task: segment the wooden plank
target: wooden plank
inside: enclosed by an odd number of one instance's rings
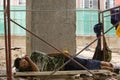
[[[6,74],[0,74],[0,77],[6,77]]]
[[[16,77],[23,76],[48,76],[53,72],[51,71],[45,71],[43,72],[18,72],[14,73],[15,78]],[[88,74],[90,73],[84,70],[78,70],[80,71],[76,70],[78,71],[58,71],[52,75],[55,76],[73,76],[79,74]],[[95,74],[108,74],[106,73],[110,74],[112,72],[105,70],[89,70]]]
[[[75,71],[58,71],[54,74],[51,76],[49,75],[53,72],[51,71],[37,72],[16,72],[14,75],[14,77],[17,77],[15,78],[25,76],[25,77],[29,77],[33,78],[32,80],[34,80],[34,79],[35,78],[38,78],[36,79],[35,80],[39,80],[40,78],[40,80],[44,80],[46,78],[50,78],[50,80],[59,80],[57,79],[64,80],[83,80],[85,78],[87,80],[93,80],[93,76],[91,75],[90,74],[88,71],[84,70],[79,70]],[[99,76],[94,79],[98,79],[101,78],[101,80],[104,80],[108,77],[113,76],[113,73],[109,71],[105,70],[90,70],[91,72]],[[83,73],[83,77],[82,75]]]
[[[91,74],[85,70],[78,70],[76,71],[58,71],[54,74],[51,76],[54,78],[62,78],[73,77],[77,75],[79,75],[80,78],[80,75],[85,74]],[[21,76],[30,77],[42,77],[40,78],[48,76],[53,72],[51,71],[45,71],[43,72],[17,72],[13,73],[13,75],[11,76],[16,77],[23,77]],[[90,70],[91,72],[97,75],[103,75],[107,76],[111,76],[114,74],[112,72],[105,70]],[[0,74],[0,77],[6,77],[6,75],[4,74]],[[120,75],[116,75],[116,77],[119,76],[120,76]]]

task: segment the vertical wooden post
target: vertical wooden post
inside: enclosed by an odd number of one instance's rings
[[[98,23],[102,22],[99,20],[101,20],[100,11],[100,0],[98,0]],[[100,49],[101,47],[101,37],[99,38],[100,42]],[[101,34],[100,33],[100,35],[101,35]]]
[[[5,45],[6,59],[6,68],[7,80],[12,80],[12,71],[11,67],[12,69],[11,64],[11,33],[10,20],[10,0],[4,0],[4,24],[5,38]]]
[[[7,31],[6,18],[6,13],[7,15],[6,9],[7,11],[6,6],[6,0],[3,0],[4,8],[4,30],[5,34],[4,32],[5,38],[5,53],[6,57],[5,55],[6,59],[6,68],[7,80],[8,80],[8,72],[9,74],[8,65],[9,67],[8,63],[9,59],[8,61],[8,46],[7,48],[8,43],[7,40],[8,42],[7,37]]]
[[[8,33],[8,50],[9,56],[8,57],[9,63],[8,61],[9,67],[8,65],[9,73],[7,74],[9,74],[8,78],[9,76],[8,80],[12,80],[12,73],[11,60],[11,32],[10,19],[10,0],[7,0],[7,19]]]
[[[100,0],[98,0],[98,23],[100,23]]]

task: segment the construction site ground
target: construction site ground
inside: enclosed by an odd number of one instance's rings
[[[14,60],[16,57],[25,55],[26,54],[25,50],[26,51],[25,47],[26,45],[25,41],[25,37],[19,37],[19,39],[18,37],[16,41],[16,39],[14,40],[13,38],[12,43],[12,48],[17,47],[21,48],[17,50],[13,50],[11,51],[12,53],[12,65],[14,61]],[[5,71],[6,69],[5,54],[4,43],[4,39],[2,38],[0,38],[0,45],[1,43],[0,48],[0,74],[4,74],[7,72]],[[92,59],[92,58],[94,54],[95,48],[91,47],[93,48],[89,47],[86,49],[77,56],[79,57],[88,59]],[[113,51],[112,55],[112,59],[111,62],[114,63],[120,63],[120,57],[119,48],[115,50],[119,50],[117,51]],[[77,53],[85,47],[86,46],[83,46],[77,45],[76,50],[77,48],[76,52],[77,50]],[[13,71],[14,73],[14,69],[13,67]],[[2,80],[1,78],[0,80]]]

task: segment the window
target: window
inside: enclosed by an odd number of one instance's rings
[[[105,6],[106,9],[110,8],[110,4],[109,0],[106,0],[105,4],[106,8]]]
[[[84,0],[84,8],[92,8],[96,9],[97,8],[98,0]]]
[[[92,8],[93,6],[93,2],[94,1],[90,0],[89,4],[89,8]]]
[[[105,5],[105,7],[106,9],[111,8],[115,6],[115,0],[106,0]]]
[[[84,8],[89,8],[89,0],[85,0],[84,3]]]
[[[19,0],[19,5],[25,5],[26,4],[26,0]]]
[[[98,0],[93,0],[93,7],[94,9],[98,9]]]

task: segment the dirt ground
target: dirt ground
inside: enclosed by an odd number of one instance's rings
[[[21,36],[17,37],[18,38],[14,37],[12,39],[12,48],[19,48],[15,50],[11,50],[12,58],[12,67],[13,65],[14,60],[16,57],[20,57],[26,54],[26,46],[25,37]],[[6,69],[5,53],[4,44],[4,38],[0,37],[0,45],[1,43],[0,48],[0,74],[4,74]],[[90,47],[88,48],[79,54],[78,57],[89,59],[91,59],[94,53],[94,49],[95,50],[92,46],[92,48]],[[120,63],[120,51],[116,52],[113,52],[112,54],[112,58],[111,63]],[[78,46],[77,44],[77,51],[76,49],[77,53],[86,46]],[[13,71],[14,73],[14,68]]]
[[[88,59],[92,59],[92,58],[94,54],[94,49],[88,48],[90,49],[85,50],[78,55],[78,57]],[[12,66],[14,61],[14,60],[16,57],[20,57],[25,55],[25,50],[26,49],[22,48],[17,50],[12,50]],[[6,67],[5,56],[5,50],[3,49],[4,50],[0,50],[0,70],[5,70],[6,69],[5,65]],[[112,58],[111,63],[120,63],[120,53],[112,53]],[[77,52],[76,54],[80,51],[82,50],[80,49],[84,49],[79,46],[77,46]]]

